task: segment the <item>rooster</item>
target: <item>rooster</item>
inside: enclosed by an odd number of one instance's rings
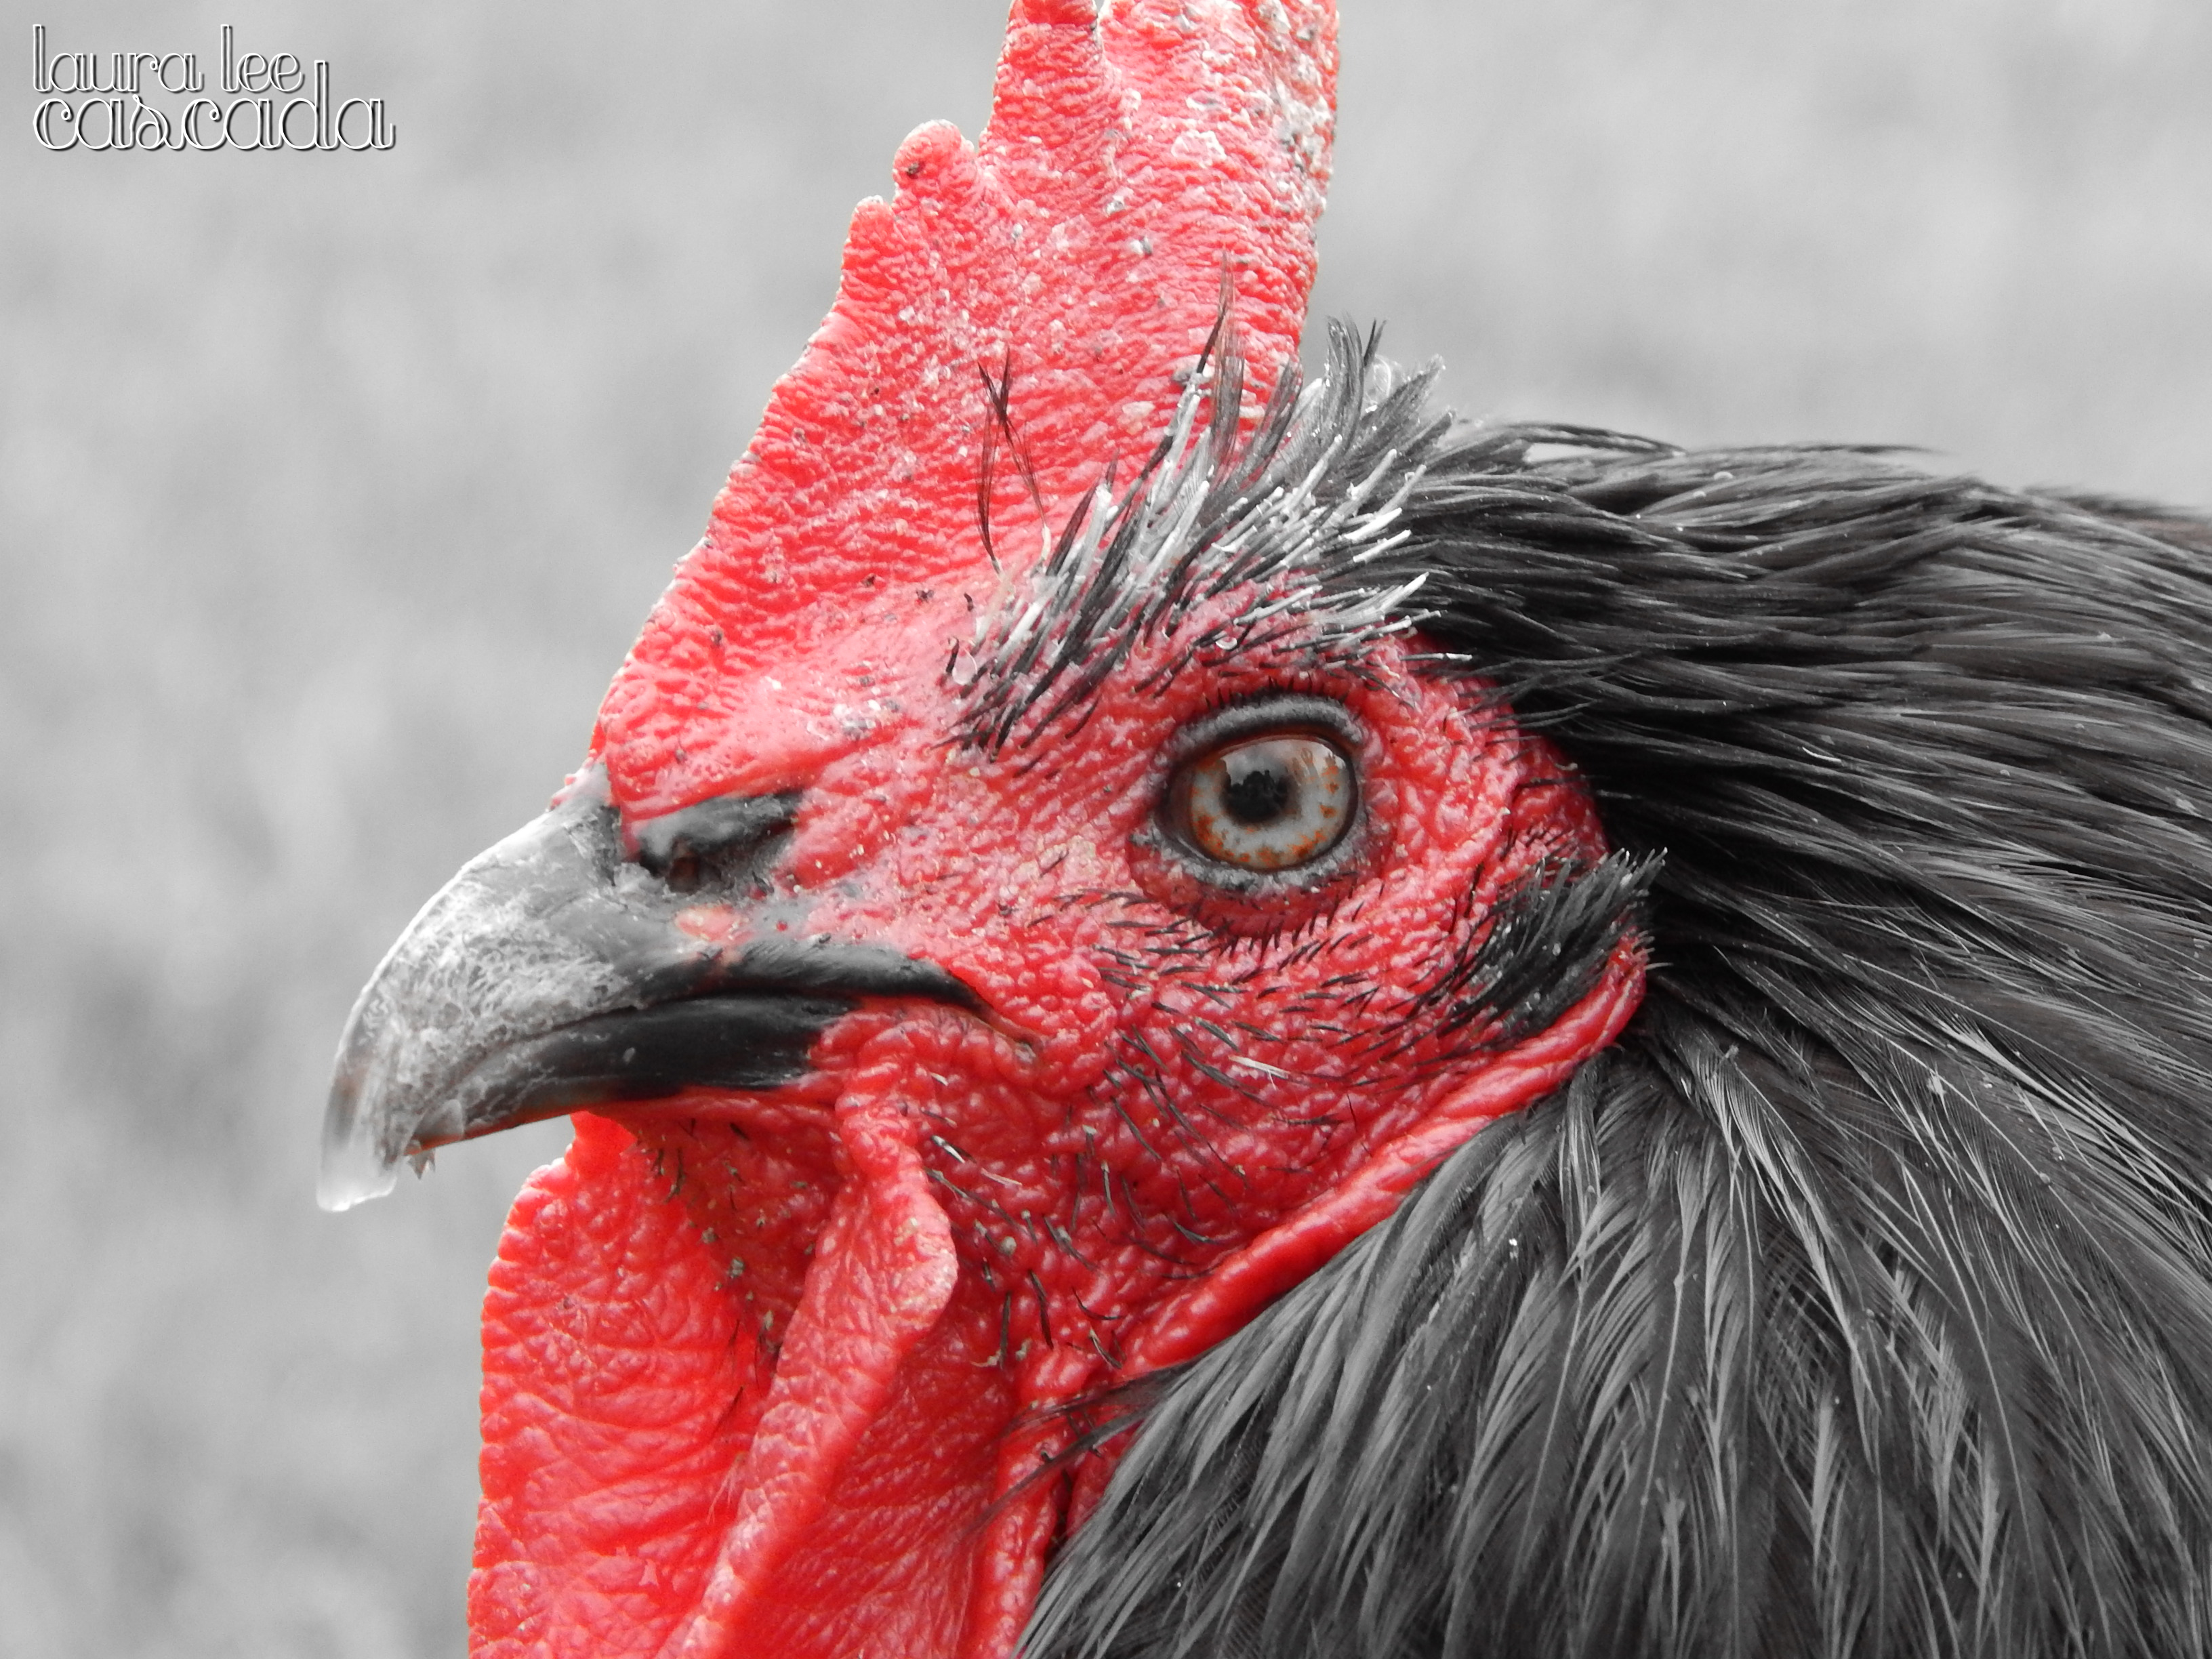
[[[543,817],[465,866],[392,947],[348,1024],[326,1121],[324,1201],[342,1208],[441,1144],[574,1112],[574,1143],[517,1200],[486,1297],[482,1504],[471,1604],[473,1653],[915,1659],[1168,1656],[2179,1654],[2212,1644],[2212,1000],[2211,525],[2136,503],[2008,492],[1832,447],[1699,453],[1573,426],[1467,427],[1348,328],[1310,384],[1293,368],[1329,150],[1334,21],[1318,0],[1019,0],[981,144],[924,127],[899,152],[897,200],[859,210],[839,295],[607,696],[586,763]]]

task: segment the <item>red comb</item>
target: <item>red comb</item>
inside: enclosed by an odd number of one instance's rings
[[[837,301],[799,362],[775,386],[758,431],[716,501],[705,538],[682,563],[608,694],[596,738],[623,800],[683,787],[664,778],[707,676],[781,659],[852,624],[877,578],[921,586],[968,582],[989,570],[980,520],[988,512],[999,557],[1018,564],[1111,462],[1149,449],[1220,314],[1225,279],[1246,357],[1249,419],[1296,348],[1315,265],[1313,232],[1328,172],[1335,60],[1334,9],[1325,0],[1145,0],[1094,10],[1081,0],[1018,0],[1010,18],[988,127],[972,149],[947,123],[919,128],[897,153],[896,200],[864,202],[852,221]],[[991,469],[994,397],[1005,399],[1016,453]]]

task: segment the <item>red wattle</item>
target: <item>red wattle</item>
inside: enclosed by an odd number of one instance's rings
[[[865,1101],[837,1114],[847,1172],[811,1257],[795,1314],[773,1359],[753,1341],[725,1260],[656,1152],[609,1121],[582,1115],[568,1155],[533,1178],[511,1216],[486,1306],[483,1502],[471,1595],[474,1659],[520,1659],[521,1655],[775,1655],[779,1659],[897,1659],[956,1650],[967,1614],[981,1515],[998,1489],[1006,1430],[1018,1411],[1012,1382],[995,1366],[996,1303],[961,1288],[947,1231],[895,1108]],[[692,1144],[689,1168],[696,1184],[717,1177]]]
[[[715,1559],[726,1475],[743,1458],[767,1382],[752,1340],[694,1225],[620,1125],[582,1115],[566,1157],[535,1175],[515,1203],[490,1278],[483,1318],[482,1502],[469,1597],[472,1659],[623,1659],[656,1653],[684,1611],[696,1604]]]
[[[777,1575],[820,1517],[862,1436],[884,1416],[903,1363],[944,1311],[958,1277],[949,1226],[929,1192],[915,1147],[915,1130],[888,1102],[866,1099],[839,1105],[836,1128],[849,1169],[806,1273],[805,1290],[776,1364],[775,1376],[742,1474],[735,1516],[696,1613],[668,1652],[672,1659],[717,1659],[756,1620],[791,1618],[791,1590],[774,1607]],[[842,1601],[850,1593],[830,1587]]]

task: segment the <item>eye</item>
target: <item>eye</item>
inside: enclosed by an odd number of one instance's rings
[[[1227,741],[1183,763],[1170,782],[1164,809],[1170,825],[1188,847],[1208,860],[1246,872],[1290,870],[1318,859],[1340,841],[1353,821],[1358,795],[1354,764],[1333,740],[1308,732],[1277,732]]]

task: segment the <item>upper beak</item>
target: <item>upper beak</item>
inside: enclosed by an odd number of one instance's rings
[[[336,1211],[391,1190],[400,1160],[447,1143],[592,1105],[668,1096],[691,1086],[766,1089],[801,1076],[814,1038],[865,996],[916,997],[975,1008],[975,994],[937,965],[868,944],[771,938],[726,945],[684,930],[677,916],[717,896],[678,890],[627,854],[603,769],[595,768],[553,809],[471,861],[428,902],[388,953],[357,1000],[341,1039],[325,1121],[319,1202]],[[788,803],[773,803],[778,828],[788,823]]]

